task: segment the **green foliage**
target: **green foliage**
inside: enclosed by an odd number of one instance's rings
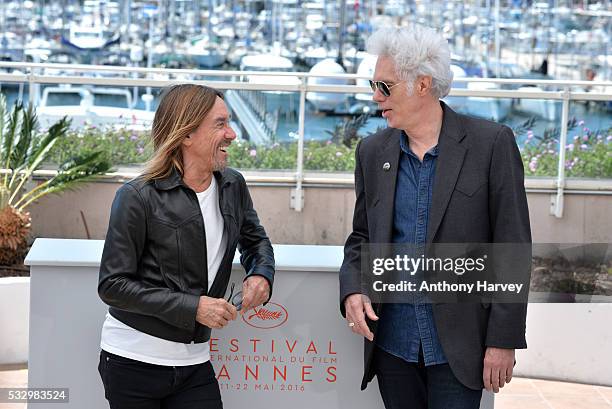
[[[332,131],[326,131],[331,137],[331,142],[338,145],[341,144],[349,148],[357,143],[360,138],[358,132],[368,121],[371,115],[367,113],[365,113],[358,116],[347,118],[342,121],[337,123]]]
[[[243,169],[273,169],[292,170],[296,169],[297,157],[297,142],[282,144],[277,143],[269,147],[249,145],[248,143],[239,141],[232,144],[229,150],[229,164],[233,167]],[[330,142],[309,141],[304,144],[304,166],[306,170],[329,171],[345,171],[352,172],[354,167],[354,146],[337,145]]]
[[[567,144],[565,148],[565,173],[567,177],[604,178],[612,178],[612,128],[594,131],[585,126],[584,122],[571,119],[568,123],[568,131]],[[526,176],[556,176],[558,172],[559,150],[559,140],[560,130],[556,128],[545,129],[541,136],[536,136],[529,129],[525,130],[526,140],[521,150]]]
[[[111,162],[116,165],[144,163],[150,157],[152,150],[149,140],[149,133],[112,128],[97,128],[93,126],[88,126],[78,131],[68,131],[64,138],[57,141],[50,155],[50,160],[55,163],[60,163],[79,155],[89,155],[94,152],[101,151],[100,158]],[[568,140],[566,169],[568,177],[612,178],[612,128],[604,131],[591,131],[580,121],[573,119],[568,122]],[[366,116],[360,116],[352,120],[341,122],[330,133],[332,139],[326,142],[316,141],[304,142],[304,169],[316,171],[335,171],[352,173],[354,169],[354,148],[361,137],[358,133],[359,128],[368,121]],[[536,135],[530,130],[535,124],[535,119],[531,119],[515,127],[514,131],[519,140],[524,140],[521,152],[527,176],[553,176],[557,175],[559,127],[546,129],[540,135]],[[235,141],[229,148],[229,165],[237,169],[287,170],[295,171],[297,160],[297,141],[278,143],[269,146],[257,146],[245,141]]]
[[[57,122],[44,132],[38,132],[38,121],[32,106],[26,107],[20,102],[15,103],[12,110],[8,113],[5,96],[0,93],[0,167],[5,170],[0,180],[0,210],[9,205],[21,211],[41,197],[47,194],[73,188],[79,183],[89,179],[93,176],[106,173],[111,167],[110,162],[100,158],[100,152],[93,152],[87,155],[80,152],[59,162],[59,168],[57,174],[46,181],[33,187],[28,187],[27,182],[31,180],[32,173],[39,169],[42,163],[48,159],[50,152],[56,143],[64,138],[71,122],[65,117]]]
[[[77,155],[89,155],[95,152],[100,152],[100,159],[111,162],[116,165],[138,164],[146,162],[150,158],[152,151],[152,147],[150,143],[150,133],[146,131],[133,131],[125,128],[99,127],[92,125],[87,125],[79,130],[70,130],[55,146],[48,160],[53,163],[61,163]]]

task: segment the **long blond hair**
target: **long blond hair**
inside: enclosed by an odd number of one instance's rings
[[[196,130],[214,106],[217,97],[223,98],[223,93],[213,88],[201,85],[191,84],[178,84],[166,88],[162,93],[161,100],[154,117],[151,135],[153,146],[153,156],[145,165],[143,176],[146,180],[160,179],[169,176],[174,168],[183,175],[183,159],[181,149],[181,144],[185,138]]]

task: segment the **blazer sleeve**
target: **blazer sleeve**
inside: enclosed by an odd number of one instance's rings
[[[496,249],[494,257],[498,259],[494,265],[495,275],[525,283],[528,292],[531,263],[531,237],[528,207],[524,183],[524,172],[522,160],[512,130],[503,125],[493,144],[489,178],[489,212],[492,240]],[[492,302],[485,343],[486,346],[503,348],[518,349],[526,348],[525,329],[527,305],[526,296],[524,302],[510,303]],[[513,243],[506,247],[498,246],[497,243]],[[504,267],[509,265],[513,265],[514,270]],[[504,261],[512,260],[511,264]],[[518,255],[515,250],[521,250]],[[515,266],[521,267],[518,271]]]
[[[350,294],[361,293],[361,245],[369,242],[367,218],[366,203],[362,163],[360,156],[362,141],[360,141],[356,147],[355,158],[355,186],[356,200],[353,218],[353,229],[351,233],[348,237],[344,246],[344,258],[339,272],[340,296],[339,298],[341,315],[345,316],[344,301]]]

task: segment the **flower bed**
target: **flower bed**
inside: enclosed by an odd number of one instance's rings
[[[148,132],[137,132],[124,129],[104,128],[89,126],[77,132],[71,131],[65,139],[56,144],[51,155],[52,161],[56,163],[74,155],[88,153],[102,148],[107,159],[115,165],[145,163],[152,153]],[[612,128],[604,130],[591,130],[581,121],[573,120],[569,122],[565,164],[567,177],[612,178]],[[518,140],[523,140],[521,151],[526,176],[556,176],[557,172],[559,154],[558,149],[559,129],[555,128],[545,130],[542,135],[536,135],[529,129],[532,119],[514,130]],[[243,140],[234,142],[229,149],[229,162],[232,167],[243,169],[272,169],[295,170],[297,161],[297,142],[275,143],[269,146],[257,146]],[[323,142],[317,141],[307,141],[304,145],[304,169],[320,171],[343,171],[352,173],[354,169],[354,150],[357,138],[348,139],[338,138],[331,132],[331,140]]]

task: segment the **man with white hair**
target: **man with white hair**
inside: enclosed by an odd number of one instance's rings
[[[372,243],[403,243],[421,247],[431,243],[531,243],[531,237],[522,163],[512,130],[503,125],[458,114],[440,100],[447,95],[451,87],[450,52],[446,40],[432,29],[416,26],[408,28],[382,28],[368,40],[368,52],[378,56],[371,87],[374,92],[373,97],[389,127],[361,141],[356,148],[355,186],[356,200],[352,232],[346,241],[344,259],[340,272],[340,309],[352,331],[365,337],[365,371],[361,389],[376,375],[385,408],[474,409],[479,407],[483,387],[495,393],[511,380],[516,348],[526,348],[525,333],[526,304],[484,303],[373,303],[361,293],[361,249]]]

